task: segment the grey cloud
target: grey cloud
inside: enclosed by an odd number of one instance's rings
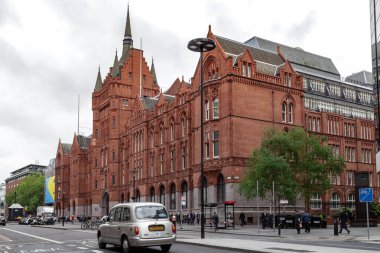
[[[310,12],[305,16],[303,20],[302,20],[298,23],[294,24],[287,30],[286,35],[289,39],[290,40],[294,42],[294,43],[301,44],[306,36],[310,33],[311,33],[316,23],[316,16],[314,11]]]

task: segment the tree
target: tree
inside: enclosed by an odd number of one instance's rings
[[[44,178],[43,174],[39,173],[36,173],[29,175],[23,179],[21,183],[12,191],[8,192],[5,197],[7,205],[9,206],[16,202],[23,206],[29,212],[35,213],[38,205],[39,206],[43,205],[44,201]]]
[[[313,193],[317,193],[321,195],[330,188],[330,181],[329,176],[336,175],[342,172],[345,164],[341,157],[335,158],[331,150],[326,144],[326,138],[315,135],[306,133],[302,128],[295,128],[285,132],[276,132],[272,129],[266,131],[262,141],[261,147],[253,152],[246,170],[246,174],[240,185],[240,192],[245,196],[249,198],[256,196],[256,182],[259,181],[259,197],[265,197],[268,192],[272,192],[272,182],[274,182],[277,199],[284,198],[288,199],[290,203],[294,203],[298,192],[304,198],[306,208],[309,208],[311,197]]]

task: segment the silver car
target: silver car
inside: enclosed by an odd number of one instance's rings
[[[104,249],[108,243],[109,244],[120,246],[123,250],[123,252],[130,252],[134,249],[139,247],[160,246],[163,252],[168,252],[176,239],[176,226],[170,222],[165,208],[162,204],[156,203],[138,202],[136,203],[126,203],[116,205],[111,209],[106,223],[99,226],[97,234],[99,248]]]

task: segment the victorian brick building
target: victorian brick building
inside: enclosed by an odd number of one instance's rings
[[[324,196],[314,196],[315,212],[329,212],[339,206],[338,200],[348,198],[346,182],[350,183],[351,174],[360,171],[372,173],[372,186],[376,183],[376,172],[374,166],[374,137],[372,95],[368,104],[357,101],[357,97],[368,89],[342,81],[336,69],[331,60],[326,58],[255,37],[244,43],[238,42],[214,35],[210,26],[207,36],[216,42],[216,49],[204,54],[204,104],[200,106],[199,82],[201,73],[198,63],[190,83],[177,79],[166,92],[162,92],[157,82],[153,61],[149,69],[142,50],[134,48],[128,11],[121,58],[116,54],[113,65],[103,81],[99,71],[92,96],[93,122],[93,133],[91,137],[75,136],[71,145],[59,142],[56,160],[56,200],[57,214],[99,216],[106,214],[111,206],[119,202],[132,201],[152,201],[164,203],[171,212],[181,209],[181,197],[185,196],[182,208],[186,211],[200,209],[200,147],[204,144],[205,158],[205,202],[222,204],[226,200],[234,200],[239,208],[251,209],[257,203],[246,200],[237,191],[238,183],[243,176],[246,163],[254,149],[259,147],[264,132],[268,127],[283,130],[295,127],[303,127],[309,131],[327,135],[333,151],[347,159],[349,163],[348,170],[341,175],[331,175],[333,189]],[[329,96],[334,84],[355,90],[355,101],[345,100],[347,90],[339,88],[339,96]],[[200,143],[200,110],[204,110],[205,143]],[[333,108],[328,110],[325,105],[333,100]],[[323,204],[331,199],[336,202],[333,206]],[[352,109],[342,109],[338,104],[344,104]],[[364,115],[356,113],[358,109],[364,111]]]

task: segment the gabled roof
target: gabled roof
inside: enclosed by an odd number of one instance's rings
[[[292,63],[296,63],[300,65],[306,66],[310,68],[316,69],[335,74],[340,76],[339,72],[330,58],[325,57],[305,51],[300,48],[295,48],[271,41],[257,37],[253,37],[244,43],[256,48],[272,52],[277,52],[277,48],[279,47],[280,51],[284,56],[288,60]]]
[[[64,143],[60,144],[62,145],[62,150],[65,155],[69,155],[70,154],[72,145],[70,144]]]
[[[83,149],[88,149],[91,139],[90,137],[82,136],[83,135],[78,135],[77,138],[79,147]]]
[[[150,110],[148,111],[153,111],[154,107],[158,102],[158,99],[156,98],[152,98],[143,96],[142,98],[141,96],[141,101],[145,109]]]
[[[177,95],[181,87],[181,83],[179,79],[180,78],[177,78],[167,91],[164,92],[164,94],[170,95],[174,96]]]
[[[248,50],[252,56],[255,61],[259,61],[267,63],[278,66],[284,63],[284,61],[277,53],[259,49],[243,43],[235,41],[225,38],[219,36],[215,36],[215,37],[225,52],[225,53],[230,54],[237,56],[241,54],[246,50]]]

